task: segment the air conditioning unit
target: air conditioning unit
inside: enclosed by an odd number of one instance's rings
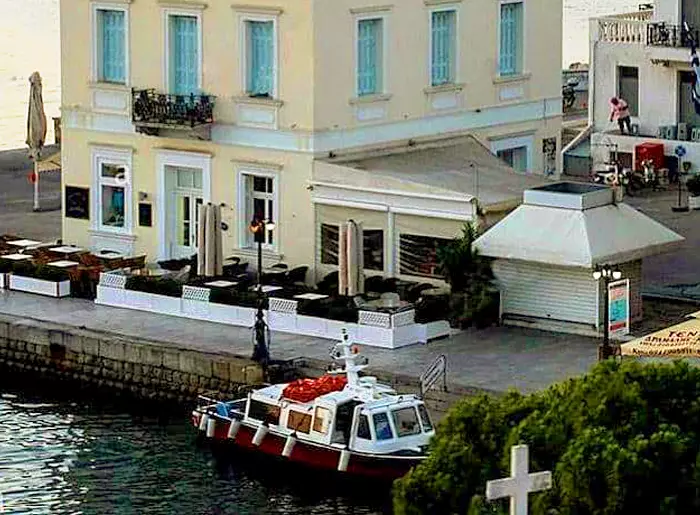
[[[672,140],[676,140],[677,138],[677,128],[674,124],[673,126],[667,126],[666,129],[666,139]]]
[[[694,142],[700,142],[700,127],[693,127],[691,133],[691,140]]]
[[[679,123],[677,126],[677,139],[682,141],[686,141],[688,140],[689,132],[689,127],[687,123]]]

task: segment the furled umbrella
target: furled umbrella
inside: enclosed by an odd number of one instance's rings
[[[222,210],[220,205],[213,205],[214,215],[215,246],[214,255],[214,268],[215,276],[219,277],[223,275],[223,239],[222,216]]]
[[[29,79],[30,85],[30,93],[28,109],[27,128],[27,137],[26,142],[29,147],[30,156],[34,162],[34,171],[32,176],[32,180],[34,184],[34,203],[33,207],[34,211],[39,211],[39,175],[37,166],[45,141],[47,129],[47,123],[43,105],[42,92],[42,81],[39,72],[33,72]]]
[[[199,211],[198,216],[199,223],[197,229],[197,276],[206,276],[206,233],[207,213],[209,209],[208,204],[202,204],[197,207]]]

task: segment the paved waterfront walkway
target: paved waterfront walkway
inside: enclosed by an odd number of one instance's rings
[[[370,360],[371,368],[381,371],[418,377],[425,367],[439,354],[446,354],[448,361],[448,379],[452,384],[502,392],[512,386],[522,391],[531,391],[544,388],[553,383],[584,373],[595,363],[597,342],[591,338],[521,329],[496,327],[480,331],[466,331],[447,339],[396,350],[379,349],[363,346],[362,351]],[[32,319],[72,326],[171,343],[204,351],[249,356],[252,348],[251,333],[248,329],[97,305],[89,301],[76,299],[55,299],[17,292],[0,291],[0,314]],[[334,342],[328,340],[273,332],[271,352],[275,359],[310,358],[330,361],[327,353]]]

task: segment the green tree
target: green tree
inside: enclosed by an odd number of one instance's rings
[[[395,512],[399,514],[454,513],[478,515],[501,512],[506,504],[488,502],[483,499],[486,481],[509,475],[510,446],[520,442],[530,445],[530,470],[552,470],[553,489],[530,496],[531,514],[600,515],[634,513],[667,515],[700,512],[700,370],[685,363],[645,365],[636,361],[610,362],[597,365],[588,375],[555,385],[544,391],[527,396],[512,393],[498,398],[484,396],[466,399],[454,407],[440,424],[428,459],[394,485]]]
[[[478,250],[472,245],[478,236],[477,230],[473,224],[466,223],[463,228],[462,236],[439,248],[437,252],[439,271],[451,287],[450,309],[453,325],[465,327],[474,324],[480,327],[489,325],[497,320],[498,312],[498,291],[493,285],[494,278],[489,259],[479,255]]]

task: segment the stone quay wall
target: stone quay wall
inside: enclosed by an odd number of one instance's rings
[[[263,380],[263,371],[258,364],[247,358],[182,348],[172,343],[142,339],[54,324],[31,319],[0,315],[0,374],[4,369],[31,377],[56,379],[111,391],[128,393],[139,398],[191,402],[200,394],[223,399],[239,395],[250,385],[260,385]],[[439,384],[425,394],[425,401],[434,419],[440,420],[451,406],[466,396],[499,393],[473,388],[468,388],[448,383],[447,391],[443,391]],[[272,382],[280,382],[299,377],[319,377],[327,371],[329,361],[300,358],[272,368],[270,372]],[[419,378],[368,368],[366,373],[391,386],[401,393],[420,393]]]
[[[200,394],[228,396],[236,394],[243,385],[260,384],[263,378],[261,367],[249,359],[178,348],[174,345],[63,326],[22,318],[0,316],[0,368],[49,378],[62,379],[113,390],[128,392],[141,398],[190,401]]]

